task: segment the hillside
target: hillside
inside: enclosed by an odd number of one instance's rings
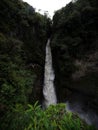
[[[71,96],[70,95],[74,92],[78,92],[89,96],[90,98],[89,104],[94,107],[96,107],[97,113],[98,111],[98,79],[98,28],[98,1],[96,0],[79,0],[74,2],[70,2],[67,6],[57,11],[54,16],[53,19],[52,37],[51,44],[53,56],[53,62],[55,73],[55,84],[59,102],[64,101],[65,103],[66,98]],[[97,103],[97,108],[96,106]]]
[[[7,117],[12,109],[18,102],[18,104],[22,104],[24,106],[29,103],[33,104],[33,103],[38,100],[41,104],[42,98],[42,92],[43,76],[44,66],[45,50],[45,46],[47,39],[49,36],[49,30],[51,22],[49,18],[48,19],[46,15],[42,15],[38,13],[36,13],[34,8],[21,0],[17,0],[16,2],[13,0],[4,0],[0,1],[0,114],[1,116],[0,121],[2,125],[0,125],[0,129],[2,129],[3,125],[5,124],[5,129],[7,129],[9,120]]]

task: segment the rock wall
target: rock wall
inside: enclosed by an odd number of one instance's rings
[[[85,94],[91,97],[92,97],[93,103],[98,105],[97,100],[98,102],[98,50],[98,23],[97,25],[96,21],[98,18],[98,10],[96,6],[97,5],[98,5],[96,0],[95,1],[85,0],[79,0],[73,3],[71,1],[67,6],[61,9],[56,12],[53,18],[53,28],[51,41],[51,45],[53,57],[53,62],[55,73],[55,84],[58,97],[58,101],[64,101],[65,103],[66,98],[70,96],[74,91],[77,92]]]

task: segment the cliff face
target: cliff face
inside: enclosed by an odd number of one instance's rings
[[[41,101],[42,95],[42,89],[43,73],[44,69],[45,49],[45,45],[47,40],[49,36],[49,32],[48,29],[50,26],[50,19],[40,14],[35,12],[34,8],[29,5],[21,0],[13,1],[15,0],[3,0],[1,1],[0,2],[0,109],[1,113],[5,112],[4,116],[6,114],[5,111],[10,109],[10,105],[14,107],[17,103],[23,104],[23,105],[27,103],[33,103],[37,100]],[[2,106],[4,106],[5,109],[2,109]]]
[[[72,91],[78,91],[86,94],[93,97],[93,102],[97,103],[98,99],[98,48],[98,22],[97,24],[98,18],[98,4],[97,0],[93,1],[94,0],[79,0],[73,3],[71,1],[67,6],[61,9],[56,12],[53,18],[53,31],[51,44],[53,57],[53,61],[56,78],[55,76],[55,85],[57,89],[58,96],[58,100],[61,101],[65,101],[67,96],[71,94]]]
[[[10,124],[13,114],[12,109],[16,107],[17,106],[21,106],[25,109],[27,105],[27,104],[31,103],[32,104],[38,100],[41,104],[42,96],[42,92],[43,78],[44,72],[45,50],[45,45],[50,34],[49,30],[51,25],[51,21],[45,14],[45,16],[40,14],[36,12],[34,8],[21,0],[4,0],[0,1],[0,116],[1,114],[0,123],[3,125],[0,125],[0,129],[12,129]]]

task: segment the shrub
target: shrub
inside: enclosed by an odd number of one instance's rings
[[[10,118],[10,122],[11,122],[9,127],[8,130],[95,130],[95,128],[91,126],[89,126],[80,119],[79,118],[78,116],[73,114],[74,113],[68,112],[66,111],[65,106],[67,105],[63,104],[57,104],[56,106],[52,105],[47,108],[46,110],[42,110],[42,108],[35,103],[35,105],[28,105],[25,109],[21,104],[17,104],[13,111],[9,116]]]

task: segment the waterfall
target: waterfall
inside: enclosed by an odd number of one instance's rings
[[[43,92],[44,98],[43,107],[46,108],[51,104],[56,104],[57,102],[56,94],[54,84],[54,77],[55,77],[52,65],[52,58],[50,44],[50,40],[49,38],[46,46],[46,51],[45,66],[44,81]]]

